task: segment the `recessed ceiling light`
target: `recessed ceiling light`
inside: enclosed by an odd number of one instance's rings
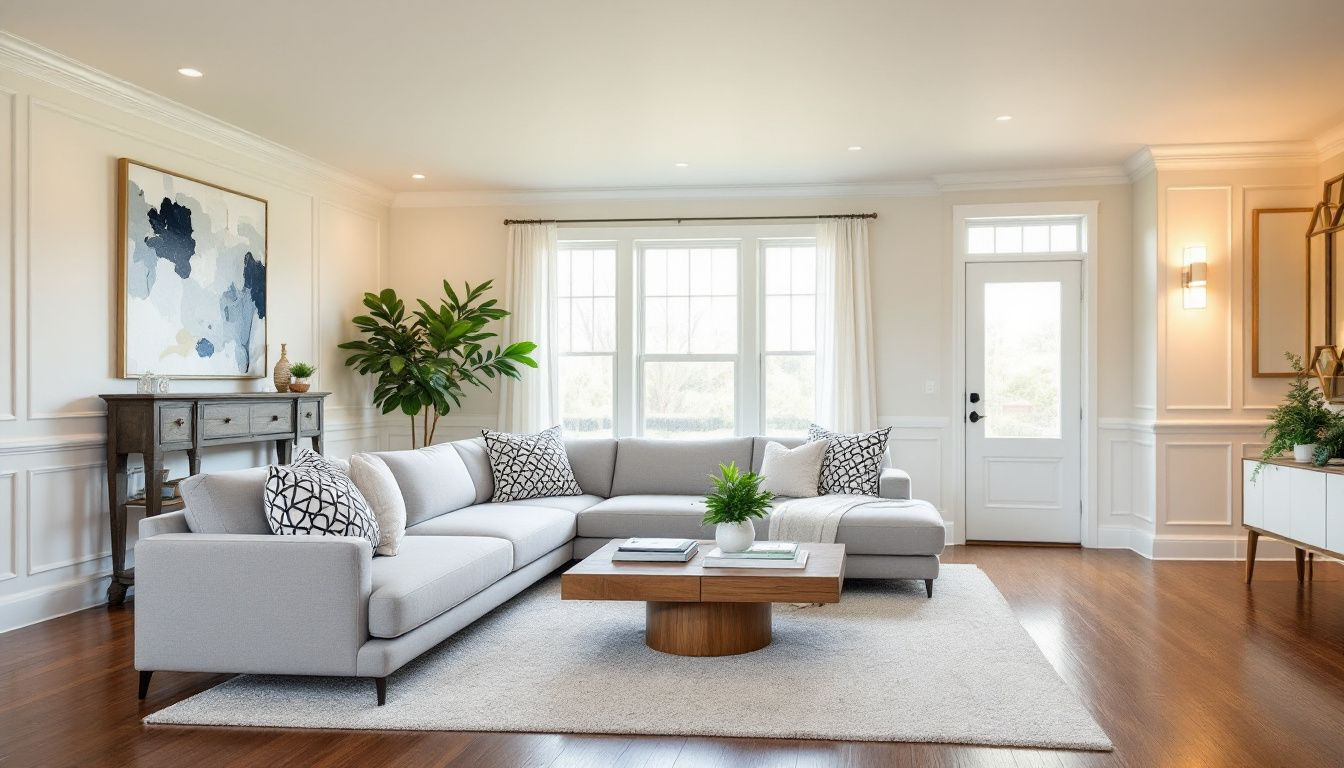
[[[849,152],[854,152],[861,151],[864,147],[857,145],[852,145],[847,148]]]
[[[414,180],[423,180],[427,177],[421,173],[413,173],[410,177]]]
[[[1013,119],[1013,115],[1000,115],[995,118],[996,121],[1003,122],[1007,122]]]
[[[685,162],[678,162],[673,165],[678,168],[684,168],[689,167],[689,163]]]
[[[203,76],[203,72],[197,69],[189,67],[184,67],[177,70],[180,75],[191,78],[199,78]]]

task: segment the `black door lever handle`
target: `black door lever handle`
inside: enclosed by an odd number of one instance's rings
[[[968,418],[971,423],[976,423],[979,421],[984,419],[985,417],[974,411],[969,414]]]

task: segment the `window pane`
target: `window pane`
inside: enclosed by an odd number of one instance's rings
[[[712,273],[711,250],[707,249],[693,249],[690,254],[690,270],[689,289],[691,294],[704,296],[711,295]]]
[[[995,228],[995,234],[994,253],[1021,253],[1021,226],[999,226]]]
[[[666,251],[659,249],[649,249],[644,252],[645,296],[667,295],[667,268]]]
[[[667,351],[667,299],[658,297],[645,299],[644,318],[644,335],[645,339],[644,348],[647,353],[663,353]]]
[[[592,262],[592,250],[571,250],[571,295],[578,296],[591,296],[593,285]]]
[[[1046,225],[1031,225],[1023,227],[1022,242],[1022,252],[1035,253],[1048,252],[1050,248],[1050,227]]]
[[[666,300],[667,334],[667,352],[674,354],[685,354],[689,352],[689,339],[690,335],[688,298],[684,297],[670,297]]]
[[[718,344],[717,337],[721,335],[721,331],[714,328],[713,320],[711,316],[711,298],[707,296],[689,298],[689,353],[707,353],[715,351]]]
[[[790,296],[770,296],[765,299],[766,308],[765,317],[765,347],[767,351],[787,351],[790,347],[791,320],[790,315]]]
[[[565,249],[560,249],[557,255],[557,296],[570,296],[570,252]]]
[[[571,299],[561,297],[557,302],[556,318],[557,324],[555,342],[560,353],[571,351]]]
[[[683,361],[650,361],[644,363],[643,394],[644,435],[655,437],[728,436],[735,433],[735,364],[731,362]]]
[[[1055,252],[1075,252],[1079,250],[1078,243],[1078,228],[1076,224],[1066,224],[1051,226],[1051,250]]]
[[[816,289],[816,266],[815,247],[799,247],[793,249],[792,268],[792,292],[796,294],[814,294]]]
[[[588,298],[577,298],[569,300],[572,307],[571,352],[588,352],[593,351],[592,343],[593,335],[593,300]]]
[[[792,330],[790,347],[792,351],[812,351],[815,346],[815,299],[811,296],[793,296],[792,301],[792,313],[791,322]]]
[[[712,261],[712,268],[713,282],[711,287],[713,295],[737,295],[737,261],[738,253],[735,248],[722,248],[713,250]]]
[[[613,404],[613,358],[609,356],[562,356],[559,361],[559,380],[562,423],[566,437],[594,437],[611,436],[613,432],[614,411]]]
[[[967,248],[969,253],[976,254],[993,254],[995,249],[994,240],[994,228],[990,226],[972,226],[967,229]]]
[[[765,434],[782,436],[794,434],[803,435],[814,418],[815,358],[811,355],[766,355],[764,359],[765,425]]]
[[[988,438],[1059,438],[1061,431],[1061,284],[1057,282],[1022,282],[1018,283],[987,283],[984,289],[985,358],[984,362],[986,433]]]
[[[784,247],[770,247],[765,249],[765,288],[766,294],[771,295],[787,294],[790,290],[791,254],[792,249]]]
[[[603,249],[594,251],[593,273],[594,281],[594,295],[601,296],[615,296],[615,249]]]
[[[729,354],[738,352],[737,301],[735,297],[714,296],[711,300],[711,312],[710,316],[714,335],[714,343],[708,351],[719,354]]]
[[[689,292],[689,257],[686,249],[668,249],[667,254],[667,295],[672,296],[686,296]]]
[[[616,321],[615,298],[598,298],[593,301],[593,335],[591,345],[592,350],[598,352],[615,352]]]

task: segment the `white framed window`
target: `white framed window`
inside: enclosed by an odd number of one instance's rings
[[[764,241],[762,247],[762,268],[763,278],[760,422],[764,435],[802,435],[815,417],[816,285],[816,247],[814,239]]]
[[[965,234],[967,255],[1025,255],[1060,254],[1076,255],[1085,252],[1086,246],[1085,220],[1078,216],[1041,216],[1020,218],[984,218],[967,220]]]
[[[740,434],[801,434],[815,413],[815,240],[811,224],[739,226],[561,229],[557,266],[557,332],[561,418],[567,434],[577,436],[713,437]]]
[[[575,437],[601,437],[615,435],[617,324],[616,293],[616,247],[614,243],[566,242],[558,247],[556,267],[556,308],[554,338],[558,348],[558,379],[562,424],[566,434]]]

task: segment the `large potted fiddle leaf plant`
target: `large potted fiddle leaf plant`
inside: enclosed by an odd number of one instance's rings
[[[496,300],[483,298],[492,285],[492,280],[473,286],[466,284],[461,297],[446,279],[443,283],[444,296],[437,307],[418,299],[419,309],[408,313],[405,304],[393,289],[364,294],[363,303],[370,312],[354,317],[352,322],[365,337],[340,344],[340,348],[354,352],[344,363],[362,374],[376,376],[372,401],[386,414],[399,411],[410,418],[412,448],[432,444],[439,419],[461,404],[468,385],[489,390],[488,381],[499,377],[520,378],[522,366],[537,368],[537,363],[530,355],[538,345],[529,341],[487,345],[497,334],[486,329],[487,324],[507,317],[509,312],[499,307]],[[416,431],[417,415],[420,421],[419,440]]]

